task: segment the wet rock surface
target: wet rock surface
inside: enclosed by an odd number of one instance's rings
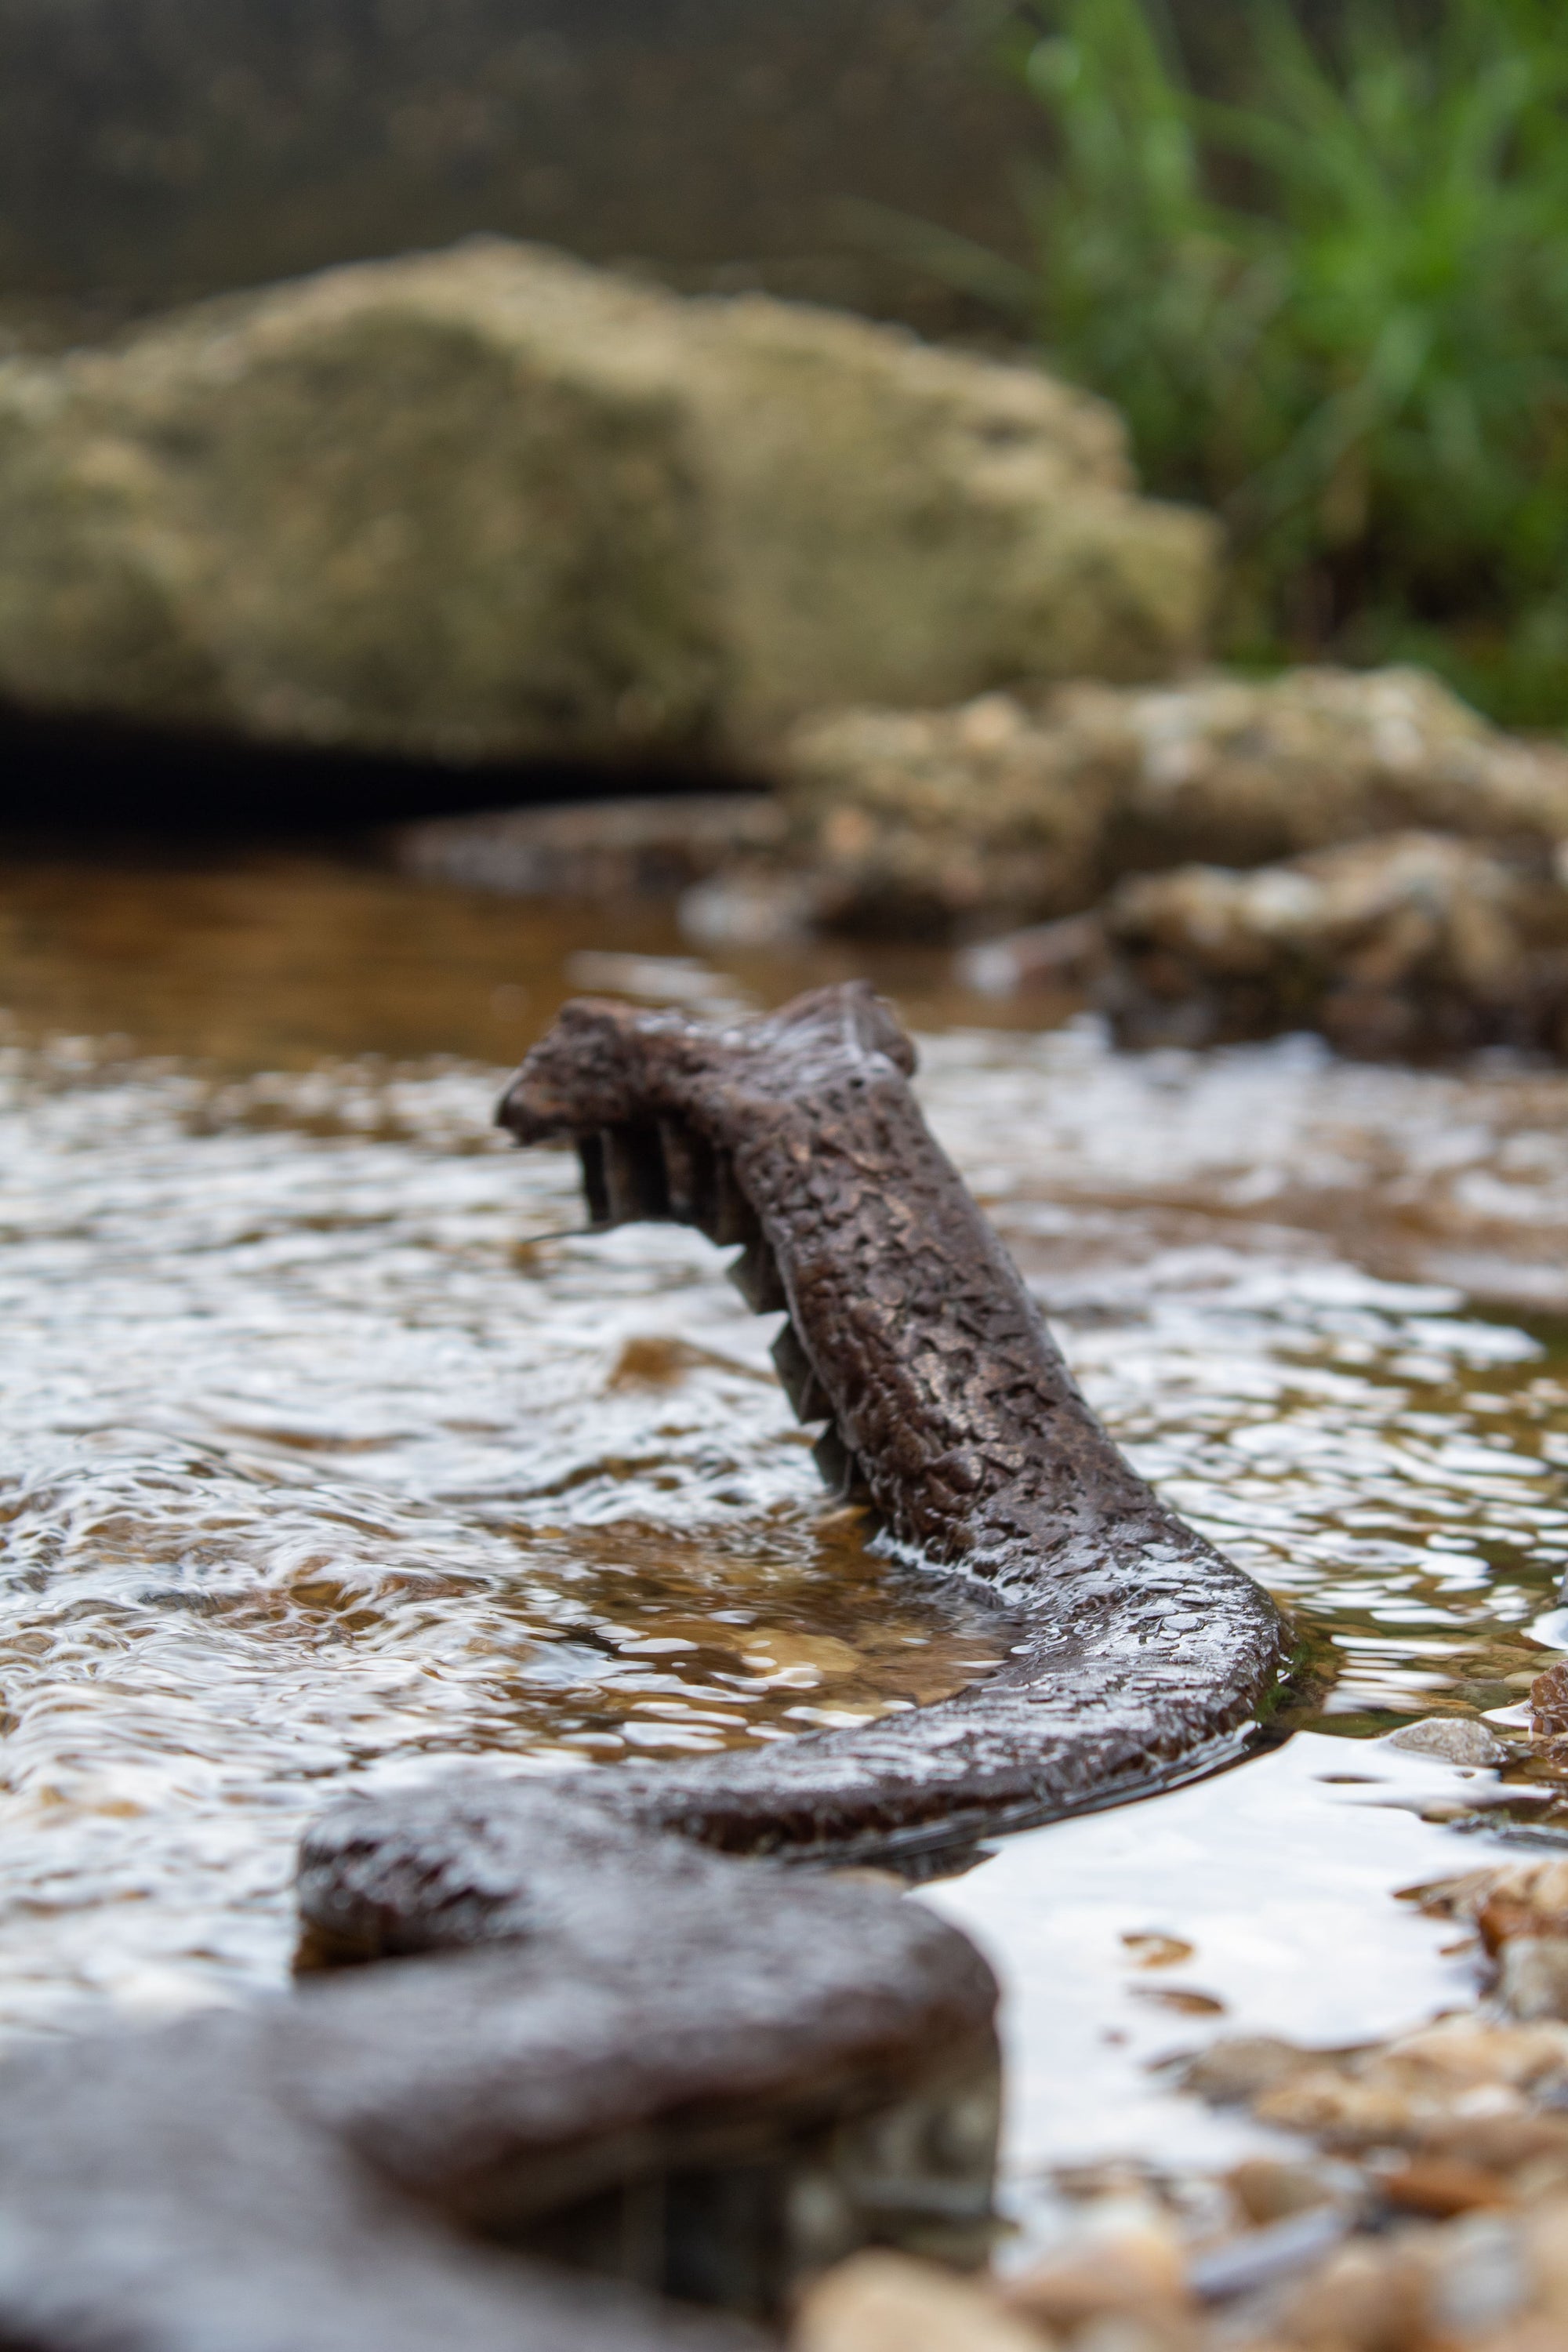
[[[743,759],[803,710],[857,699],[952,701],[998,679],[1089,673],[1160,677],[1195,656],[1215,551],[1205,520],[1135,497],[1120,422],[1106,405],[1028,367],[963,357],[847,317],[756,298],[685,300],[537,248],[480,239],[444,254],[353,268],[154,320],[121,345],[0,370],[0,690],[24,708],[107,715],[287,742],[460,761],[525,757],[650,763]]]
[[[1464,1768],[1484,1768],[1502,1763],[1510,1753],[1502,1742],[1483,1724],[1472,1718],[1458,1717],[1429,1717],[1388,1734],[1388,1745],[1406,1752],[1435,1756]]]
[[[1116,745],[1104,744],[1073,722],[1081,690],[1070,688],[1048,712],[1036,712],[1014,696],[995,692],[950,711],[860,710],[827,713],[803,722],[788,740],[781,780],[797,858],[811,879],[815,919],[825,927],[940,936],[977,919],[1055,915],[1085,906],[1099,895],[1105,877],[1106,834],[1126,785]]]
[[[985,2251],[998,2112],[993,1977],[965,1937],[886,1890],[729,1861],[610,1822],[595,1805],[540,1786],[489,1784],[394,1806],[350,1805],[320,1830],[304,1857],[303,1908],[337,1951],[446,1954],[307,1982],[296,1998],[146,2033],[74,2042],[11,2060],[0,2137],[0,2329],[28,2346],[353,2347],[537,2341],[741,2347],[753,2340],[738,2321],[700,2321],[655,2301],[666,2295],[765,2314],[811,2273],[870,2240],[975,2262]],[[598,2285],[537,2261],[538,2252],[622,2283]],[[408,1917],[411,1879],[424,1897],[422,1934]],[[466,1875],[449,1858],[458,1832],[468,1832]]]
[[[1140,863],[1153,866],[1191,858],[1249,866],[1386,831],[1416,826],[1488,840],[1555,840],[1568,835],[1568,755],[1558,746],[1513,739],[1489,724],[1431,675],[1410,667],[1362,673],[1306,667],[1260,683],[1219,677],[1165,693],[1085,698],[1087,710],[1117,711],[1137,743],[1139,763],[1126,814]]]

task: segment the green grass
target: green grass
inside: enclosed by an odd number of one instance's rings
[[[1235,562],[1226,649],[1239,657],[1426,658],[1501,719],[1538,726],[1568,721],[1568,10],[1557,0],[1440,0],[1414,29],[1392,0],[1350,0],[1338,37],[1313,44],[1282,5],[1262,0],[1242,13],[1230,94],[1223,100],[1194,89],[1160,0],[1033,0],[1011,32],[1007,63],[1046,117],[1046,136],[1023,184],[1037,265],[1022,271],[948,242],[947,272],[1027,315],[1050,364],[1113,399],[1126,415],[1149,487],[1215,507],[1228,526]]]

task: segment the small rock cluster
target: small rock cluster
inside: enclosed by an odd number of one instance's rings
[[[1111,2165],[1058,2183],[1073,2217],[1047,2259],[987,2282],[962,2281],[892,2253],[861,2254],[818,2283],[802,2305],[793,2352],[1560,2352],[1568,2340],[1568,1859],[1527,1857],[1407,1892],[1408,1897],[1470,1939],[1484,1971],[1484,2006],[1362,2048],[1320,2052],[1262,2035],[1223,2039],[1184,2063],[1178,2081],[1187,2092],[1295,2139],[1205,2181]],[[1568,1665],[1556,1665],[1532,1685],[1532,1764],[1568,1769]],[[1398,1744],[1476,1765],[1508,1754],[1483,1724],[1434,1717],[1394,1736]]]
[[[1080,912],[1122,877],[1197,860],[1243,869],[1416,827],[1516,849],[1568,840],[1568,752],[1500,734],[1427,674],[1404,668],[1364,674],[1305,667],[1263,684],[1216,676],[1173,687],[1134,688],[1078,682],[1034,701],[993,693],[952,710],[849,709],[805,719],[784,744],[779,783],[793,820],[793,856],[815,877],[817,921],[831,927],[945,935]]]
[[[1558,2352],[1568,2337],[1568,2031],[1556,2015],[1543,2022],[1458,2016],[1367,2049],[1321,2053],[1262,2036],[1219,2042],[1186,2067],[1182,2087],[1306,2143],[1299,2155],[1249,2158],[1208,2183],[1140,2178],[1110,2166],[1075,2181],[1074,2222],[1058,2252],[1016,2274],[984,2284],[956,2281],[904,2257],[864,2254],[828,2275],[805,2300],[795,2352]],[[1554,1927],[1567,1926],[1568,1864],[1477,1874],[1428,1899],[1523,1920],[1514,1948],[1533,1941],[1542,1901]]]
[[[1201,864],[1121,884],[1092,923],[1055,942],[1091,973],[1091,985],[1125,1043],[1194,1045],[1311,1028],[1350,1053],[1376,1055],[1456,1050],[1497,1044],[1568,1053],[1568,863],[1542,853],[1507,857],[1444,833],[1409,832],[1363,841],[1245,873]],[[1037,940],[1036,956],[1047,959],[1053,941]]]
[[[698,946],[743,945],[807,929],[942,940],[1021,924],[962,950],[959,977],[984,993],[1068,991],[1106,1010],[1125,1044],[1192,1045],[1315,1028],[1348,1053],[1379,1055],[1499,1046],[1568,1052],[1568,749],[1505,737],[1423,672],[1300,670],[1264,684],[1220,677],[1152,689],[1075,683],[1034,701],[995,692],[947,710],[851,709],[805,719],[786,738],[780,765],[781,826],[772,847],[738,850],[687,895],[682,921]]]
[[[1568,2198],[1546,2199],[1509,2219],[1485,2211],[1445,2225],[1408,2223],[1374,2237],[1345,2235],[1343,2215],[1310,2169],[1259,2160],[1237,2168],[1225,2186],[1235,2224],[1258,2243],[1186,2238],[1178,2215],[1146,2190],[1137,2215],[1113,2179],[1103,2196],[1084,2200],[1085,2238],[1056,2259],[994,2289],[952,2281],[906,2257],[865,2253],[826,2279],[805,2303],[795,2341],[795,2352],[1560,2352],[1568,2323]],[[1312,2244],[1335,2247],[1303,2276],[1290,2257]]]
[[[1415,1055],[1496,1045],[1568,1054],[1568,749],[1504,737],[1422,672],[1298,671],[1266,685],[1215,678],[1155,689],[1074,683],[1034,703],[994,692],[946,710],[856,708],[806,718],[784,737],[776,792],[673,795],[429,823],[403,829],[395,853],[412,872],[531,895],[677,895],[691,944],[710,950],[789,941],[813,930],[944,940],[1012,920],[1023,926],[961,949],[959,976],[982,992],[1065,992],[1100,1006],[1125,1044],[1192,1045],[1313,1028],[1352,1055]]]

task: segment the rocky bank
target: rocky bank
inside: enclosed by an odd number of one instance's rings
[[[815,877],[816,919],[829,926],[947,936],[1081,911],[1122,877],[1197,860],[1243,869],[1397,829],[1422,827],[1489,842],[1547,844],[1568,838],[1568,751],[1502,735],[1430,676],[1412,668],[1367,673],[1304,668],[1262,683],[1217,675],[1144,688],[1079,681],[1036,698],[995,693],[947,710],[853,709],[811,716],[787,736],[778,768],[797,861]]]
[[[1503,736],[1424,672],[1300,670],[1264,683],[1214,676],[1152,688],[1076,682],[1034,698],[995,692],[947,710],[860,709],[813,715],[789,732],[781,756],[778,835],[766,854],[737,854],[688,894],[685,920],[696,943],[731,945],[794,925],[862,935],[964,940],[959,976],[986,994],[1072,991],[1109,1013],[1123,1043],[1194,1045],[1310,1027],[1356,1055],[1424,1054],[1492,1045],[1568,1052],[1568,749]]]
[[[1568,1865],[1549,1853],[1497,1859],[1446,1881],[1405,1891],[1404,1898],[1452,1927],[1455,1951],[1473,1955],[1478,2004],[1384,2041],[1330,2051],[1264,2036],[1222,2038],[1171,2067],[1182,2089],[1216,2107],[1245,2113],[1273,2135],[1272,2146],[1214,2176],[1161,2173],[1131,2161],[1081,2168],[1057,2182],[1063,2215],[1057,2244],[1042,2260],[1005,2262],[990,2281],[965,2281],[892,2253],[860,2253],[808,2291],[796,2324],[793,2352],[1561,2352],[1568,2329]],[[1558,1664],[1535,1680],[1529,1728],[1500,1738],[1475,1718],[1431,1717],[1392,1737],[1468,1769],[1500,1765],[1506,1776],[1561,1785],[1568,1755],[1568,1667]]]
[[[1068,943],[1080,955],[1089,949],[1095,991],[1126,1042],[1199,1044],[1314,1028],[1348,1052],[1374,1055],[1452,1051],[1492,1045],[1568,1052],[1568,877],[1560,859],[1504,857],[1447,835],[1409,831],[1243,872],[1198,865],[1121,885],[1093,926]]]

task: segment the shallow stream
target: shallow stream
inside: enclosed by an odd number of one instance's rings
[[[1479,1797],[1518,1833],[1568,1842],[1568,1804],[1365,1743],[1414,1715],[1510,1713],[1568,1625],[1555,1612],[1568,1549],[1568,1076],[1499,1060],[1455,1073],[1349,1066],[1308,1040],[1199,1055],[1118,1055],[1086,1018],[1042,1031],[951,989],[939,956],[690,959],[659,910],[527,905],[426,885],[322,855],[0,860],[0,1378],[7,1443],[0,1467],[0,2035],[246,1997],[285,1981],[291,1944],[289,1864],[300,1826],[342,1787],[421,1780],[444,1765],[557,1772],[793,1735],[957,1688],[998,1653],[989,1616],[877,1558],[856,1515],[829,1510],[766,1355],[773,1324],[746,1312],[700,1236],[655,1226],[587,1238],[567,1157],[515,1154],[488,1123],[503,1076],[565,996],[589,987],[717,1011],[774,1003],[813,982],[869,969],[921,1034],[927,1112],[1036,1287],[1089,1396],[1139,1465],[1293,1611],[1302,1648],[1286,1743],[1202,1787],[1021,1837],[924,1896],[972,1925],[1008,1979],[1017,2166],[1121,2153],[1156,2159],[1223,2153],[1233,2131],[1163,2088],[1162,2058],[1237,2024],[1341,2042],[1465,1997],[1466,1966],[1391,1890],[1467,1863]]]

